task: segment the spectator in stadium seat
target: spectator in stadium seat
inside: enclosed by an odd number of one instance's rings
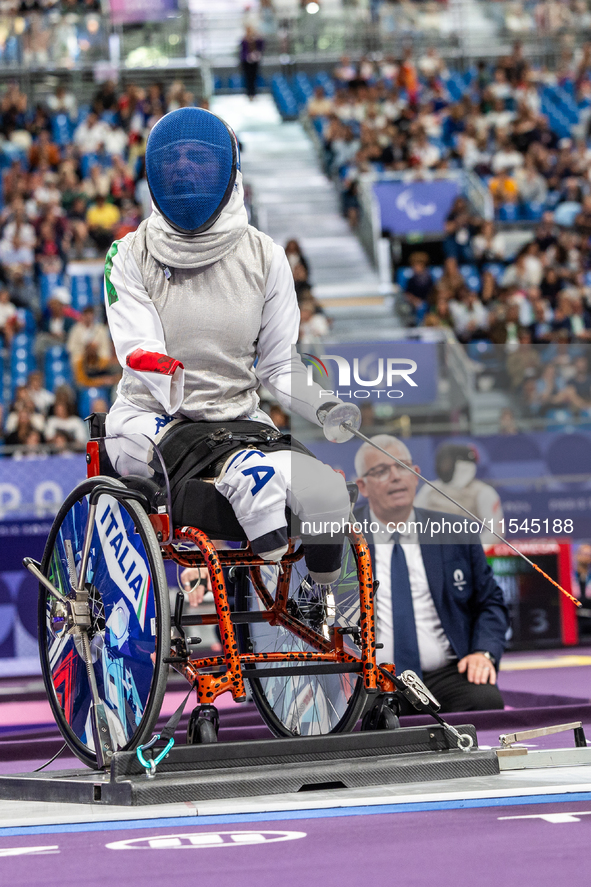
[[[76,413],[69,392],[63,393],[58,389],[52,415],[48,417],[45,428],[46,439],[52,443],[56,433],[59,431],[65,432],[70,435],[79,450],[86,442],[88,437],[86,427],[82,419]]]
[[[106,169],[98,164],[93,164],[90,168],[88,174],[81,183],[80,192],[87,200],[93,200],[99,195],[106,198],[109,196],[111,184],[111,169]]]
[[[501,435],[515,435],[519,433],[519,430],[514,412],[509,408],[504,408],[501,412],[499,419],[499,428],[498,430]]]
[[[487,309],[480,301],[476,293],[467,287],[463,287],[458,298],[449,301],[449,310],[453,323],[455,333],[461,342],[466,343],[476,339],[485,337],[489,326],[489,318]]]
[[[114,230],[114,235],[117,240],[122,239],[128,233],[135,231],[142,220],[142,212],[140,207],[131,200],[125,199],[121,203],[121,216],[119,222]]]
[[[446,65],[444,61],[438,53],[435,47],[429,46],[425,53],[418,61],[417,66],[421,74],[427,78],[440,77],[447,75]]]
[[[289,431],[290,425],[290,420],[288,415],[277,402],[270,405],[268,412],[270,417],[277,428],[283,431]]]
[[[54,404],[55,400],[55,395],[43,387],[43,378],[42,374],[39,370],[35,370],[28,374],[26,388],[29,396],[35,407],[36,411],[45,416]]]
[[[6,272],[12,277],[15,273],[20,272],[26,275],[30,274],[33,266],[36,237],[34,227],[27,221],[24,204],[20,201],[15,201],[13,205],[12,219],[5,225],[0,243],[0,258]]]
[[[445,222],[445,231],[444,250],[446,257],[455,259],[458,264],[470,262],[472,258],[471,239],[477,229],[477,225],[471,211],[467,201],[464,197],[458,196],[455,200]]]
[[[31,428],[43,433],[45,425],[45,417],[35,411],[34,405],[23,386],[20,386],[15,393],[15,399],[5,425],[5,441],[7,445],[21,445],[25,443],[26,437]]]
[[[504,204],[513,204],[518,202],[518,189],[517,184],[511,170],[505,169],[491,179],[489,183],[489,188],[491,192],[495,206],[497,209]]]
[[[79,388],[110,387],[118,383],[121,377],[121,372],[118,364],[109,358],[101,357],[97,343],[89,340],[84,346],[82,352],[72,357],[72,365],[75,382]]]
[[[16,433],[19,448],[14,452],[13,457],[16,460],[36,458],[46,458],[48,455],[43,445],[45,441],[44,437],[40,431],[31,426],[27,429],[21,427]]]
[[[333,106],[332,100],[326,95],[325,90],[320,86],[315,87],[313,95],[308,101],[306,109],[307,113],[311,118],[322,117],[326,117],[332,112]]]
[[[48,349],[57,345],[65,345],[67,337],[77,318],[77,313],[71,309],[71,295],[66,287],[60,286],[53,289],[41,319],[39,330],[34,342],[34,352],[37,362],[41,364]]]
[[[135,187],[134,180],[130,170],[128,166],[120,155],[113,157],[113,165],[110,177],[110,193],[114,203],[120,207],[123,200],[133,200]]]
[[[409,258],[409,263],[413,273],[406,283],[404,296],[411,309],[411,324],[415,325],[421,322],[427,310],[429,300],[433,291],[434,281],[428,266],[428,255],[424,252],[413,252]]]
[[[310,295],[299,299],[300,319],[299,335],[298,342],[304,345],[319,344],[323,342],[328,334],[330,329],[329,324],[325,315],[318,311],[316,300]]]
[[[506,132],[498,137],[497,142],[497,149],[493,155],[491,163],[492,171],[496,175],[506,170],[515,170],[523,165],[524,161],[523,154],[516,150]]]
[[[99,115],[106,111],[116,111],[118,103],[116,84],[115,80],[109,79],[100,85],[92,101],[92,109]]]
[[[502,262],[505,257],[506,245],[504,236],[501,232],[497,232],[493,221],[486,221],[483,224],[479,233],[475,235],[472,241],[472,250],[474,258],[479,265]]]
[[[333,73],[336,81],[342,85],[347,85],[356,78],[357,72],[355,67],[348,56],[342,56],[339,63],[335,68]]]
[[[532,156],[526,157],[524,165],[515,172],[515,179],[520,200],[525,203],[543,204],[546,200],[548,193],[548,187],[545,179],[537,170],[535,163]]]
[[[413,51],[412,47],[408,46],[404,50],[403,55],[403,59],[399,67],[397,77],[397,86],[401,89],[406,91],[410,103],[413,104],[417,101],[419,84],[416,67],[413,62],[412,57]]]
[[[529,245],[525,245],[519,252],[515,258],[514,262],[506,268],[501,278],[501,285],[515,287],[526,290],[530,287],[540,285],[542,278],[543,270],[540,262],[535,261],[536,257],[532,256],[533,262],[529,261],[528,250]]]
[[[114,231],[120,220],[120,210],[113,204],[107,202],[102,194],[97,194],[95,200],[89,207],[86,214],[86,220],[90,236],[95,242],[99,250],[106,250],[114,240]]]
[[[551,324],[553,313],[548,303],[541,299],[534,305],[534,321],[530,328],[533,344],[541,344],[549,342],[551,338],[552,327]]]
[[[76,128],[73,135],[73,142],[79,150],[82,155],[95,153],[104,145],[108,132],[108,126],[105,122],[100,120],[98,115],[92,110],[85,120],[80,123]]]
[[[49,95],[46,100],[47,105],[52,114],[59,114],[64,113],[68,115],[71,120],[75,120],[77,116],[77,104],[75,95],[67,90],[65,84],[58,84],[53,95]]]
[[[37,139],[30,147],[28,154],[29,165],[31,169],[36,169],[43,161],[53,168],[57,168],[61,160],[61,156],[59,148],[56,144],[51,141],[50,135],[47,130],[42,130]]]
[[[290,239],[285,246],[285,252],[293,274],[294,269],[299,265],[302,265],[306,273],[306,282],[308,282],[309,272],[309,264],[302,250],[300,245],[296,239]]]
[[[72,455],[80,448],[76,446],[74,438],[70,433],[62,430],[56,430],[51,442],[51,451],[52,455],[67,457]]]
[[[554,222],[554,218],[553,213],[549,211],[545,211],[542,216],[542,219],[535,231],[535,240],[539,247],[541,253],[545,253],[548,248],[556,244],[558,237],[558,232]]]
[[[441,153],[438,147],[429,141],[424,130],[420,129],[410,144],[409,153],[412,164],[423,169],[432,169],[437,165],[441,158]]]
[[[14,336],[23,326],[18,316],[16,307],[10,300],[10,293],[5,287],[0,290],[0,335],[3,338],[5,345],[9,346]]]
[[[574,219],[574,226],[577,232],[587,238],[591,238],[591,195],[588,194],[584,196],[581,210]]]
[[[453,329],[453,319],[450,310],[450,300],[440,295],[436,300],[435,304],[424,317],[423,326],[444,327]]]
[[[96,345],[98,357],[103,361],[110,361],[113,353],[112,345],[107,326],[96,319],[95,310],[92,305],[88,305],[81,313],[80,318],[71,328],[67,338],[66,346],[72,362],[84,352],[85,347],[90,343]]]

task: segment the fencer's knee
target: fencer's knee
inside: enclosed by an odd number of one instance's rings
[[[321,517],[327,520],[347,520],[350,510],[350,501],[345,479],[331,468],[323,463],[317,462],[310,476],[305,483],[298,484],[298,489],[292,489],[300,506],[300,516],[304,515],[309,519],[316,517]]]

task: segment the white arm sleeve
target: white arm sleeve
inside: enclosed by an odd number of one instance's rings
[[[125,372],[137,377],[160,403],[167,414],[172,415],[178,411],[183,402],[184,370],[178,367],[173,376],[153,372],[132,370],[126,363],[127,357],[138,348],[160,354],[167,354],[162,323],[144,286],[139,268],[131,250],[132,233],[112,246],[107,256],[105,268],[105,304],[109,327],[118,360]],[[117,243],[117,252],[113,250]]]
[[[268,277],[260,332],[257,346],[258,360],[256,372],[258,378],[284,408],[295,412],[316,425],[321,425],[315,412],[327,402],[340,402],[338,397],[325,394],[317,383],[308,384],[307,370],[295,348],[298,339],[300,317],[291,268],[282,247],[276,245]]]

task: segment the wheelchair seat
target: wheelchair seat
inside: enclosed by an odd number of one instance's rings
[[[136,475],[121,476],[115,470],[107,453],[106,440],[105,413],[95,413],[87,418],[89,425],[92,443],[98,443],[97,472],[104,476],[115,477],[145,497],[149,512],[160,513],[165,510],[169,512],[173,530],[182,527],[195,527],[211,538],[246,543],[247,537],[227,499],[216,489],[211,465],[204,469],[200,477],[189,477],[180,484],[173,485],[169,483],[163,458],[158,447],[154,445],[155,457],[153,461],[162,463],[157,480]],[[300,520],[286,507],[286,517],[291,536],[300,536]],[[348,482],[347,486],[352,506],[356,502],[359,492],[356,484]],[[172,494],[169,501],[167,493],[167,487],[172,487]]]

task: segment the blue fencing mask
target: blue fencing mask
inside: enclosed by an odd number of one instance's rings
[[[238,145],[233,131],[217,116],[204,109],[189,107],[172,111],[160,119],[151,130],[146,147],[146,175],[153,203],[171,226],[182,234],[197,234],[205,231],[213,225],[231,198],[239,166]]]

